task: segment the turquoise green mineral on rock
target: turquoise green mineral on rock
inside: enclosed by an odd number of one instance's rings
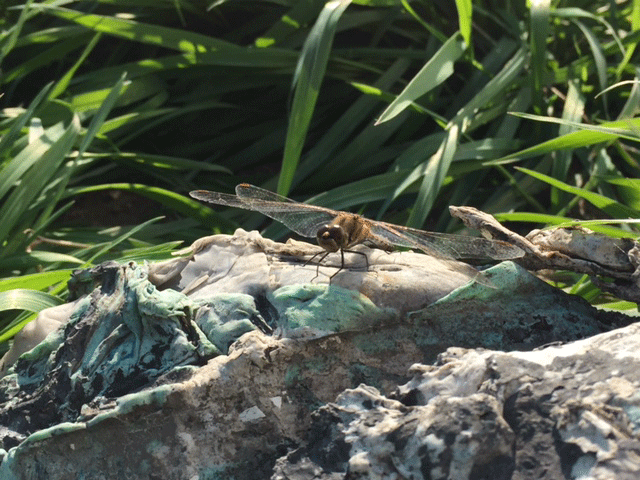
[[[30,432],[50,427],[54,419],[56,423],[78,420],[81,406],[101,397],[116,397],[149,385],[159,377],[181,366],[203,363],[220,352],[206,337],[194,322],[194,315],[197,305],[186,296],[173,290],[158,291],[148,280],[146,266],[131,264],[126,265],[108,264],[79,274],[79,281],[93,284],[93,291],[81,300],[68,322],[29,352],[23,354],[0,382],[0,397],[3,401],[0,413],[0,424],[12,427],[10,418],[24,417],[30,419],[31,423],[23,426],[23,430]],[[59,410],[50,418],[41,413],[54,403]]]
[[[243,334],[256,329],[256,325],[263,325],[268,328],[268,324],[256,307],[254,297],[246,294],[234,293],[219,293],[205,300],[198,300],[199,307],[196,317],[197,324],[209,340],[223,354],[228,354],[228,347]]]
[[[393,318],[395,314],[391,309],[380,308],[373,304],[367,297],[356,291],[342,288],[337,286],[325,285],[302,284],[283,286],[267,296],[279,315],[279,326],[285,333],[304,327],[321,332],[333,333],[356,330],[367,329],[383,321]]]

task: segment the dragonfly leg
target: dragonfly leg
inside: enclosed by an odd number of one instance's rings
[[[333,253],[332,252],[322,251],[315,254],[306,261],[304,262],[303,266],[305,266],[311,263],[317,256],[321,255],[323,256],[319,259],[318,263],[322,261],[329,253]]]
[[[340,249],[341,255],[341,265],[339,269],[332,275],[329,277],[330,283],[333,277],[334,277],[344,269],[344,252],[346,252],[361,255],[363,256],[365,260],[366,266],[365,270],[368,271],[369,269],[369,263],[367,255],[363,252],[356,251],[350,250],[344,250]]]
[[[365,270],[369,270],[370,265],[368,260],[368,256],[363,252],[351,250],[343,250],[346,252],[361,255],[364,257],[365,262],[366,266]]]
[[[342,249],[340,249],[341,259],[341,265],[339,269],[333,274],[329,277],[329,282],[330,284],[332,280],[344,267],[344,250]]]
[[[304,263],[304,266],[308,265],[311,261],[319,255],[322,255],[318,261],[317,264],[317,269],[316,274],[311,280],[312,283],[319,275],[319,267],[321,262],[332,252],[325,251],[323,252],[319,252],[315,254]]]
[[[369,263],[367,255],[363,252],[356,251],[350,250],[344,250],[340,249],[341,259],[341,264],[339,269],[333,274],[329,278],[330,282],[339,272],[343,270],[345,265],[344,258],[344,252],[362,255],[364,258],[366,266],[365,270],[369,271]],[[317,262],[317,269],[316,276],[313,277],[312,281],[319,276],[319,267],[321,263],[329,254],[335,252],[325,252],[319,252],[315,254],[304,263],[304,267],[313,261],[317,256],[321,255]]]
[[[330,283],[333,277],[334,277],[344,269],[344,252],[346,252],[361,255],[364,257],[366,266],[365,270],[368,271],[369,269],[369,263],[367,255],[363,252],[356,251],[350,250],[346,250],[340,249],[341,255],[341,265],[339,269],[332,275],[329,277]]]

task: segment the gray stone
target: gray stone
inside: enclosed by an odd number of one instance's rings
[[[318,249],[300,242],[276,243],[239,230],[234,237],[216,236],[199,240],[190,255],[150,266],[107,264],[76,274],[69,287],[77,296],[68,320],[32,350],[22,355],[0,382],[0,436],[5,453],[0,478],[160,478],[164,479],[227,478],[564,478],[585,471],[584,478],[603,478],[610,471],[622,478],[633,472],[638,436],[637,379],[640,337],[634,325],[608,333],[601,333],[631,323],[631,317],[599,311],[578,298],[556,290],[509,261],[480,274],[470,266],[409,252],[387,253],[360,247],[370,261],[367,270],[360,255],[346,255],[344,268],[327,283],[341,263],[338,253],[326,259],[337,266],[303,264]],[[545,343],[573,342],[532,352]],[[473,350],[482,347],[503,351]]]
[[[443,353],[435,366],[415,365],[411,370],[413,378],[387,397],[364,385],[340,394],[335,403],[321,407],[313,417],[308,444],[278,460],[272,479],[334,478],[491,479],[638,479],[640,475],[640,326],[635,324],[625,328],[561,346],[554,346],[531,352],[501,352],[452,348]]]

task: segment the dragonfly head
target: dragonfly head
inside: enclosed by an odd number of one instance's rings
[[[343,228],[339,225],[331,224],[333,225],[326,225],[320,228],[317,233],[317,242],[322,248],[329,252],[335,252],[348,246],[348,236]]]

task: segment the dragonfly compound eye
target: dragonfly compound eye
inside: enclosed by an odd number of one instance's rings
[[[317,235],[317,242],[322,248],[330,252],[335,252],[346,246],[347,236],[343,229],[338,225],[325,225],[318,230]]]

